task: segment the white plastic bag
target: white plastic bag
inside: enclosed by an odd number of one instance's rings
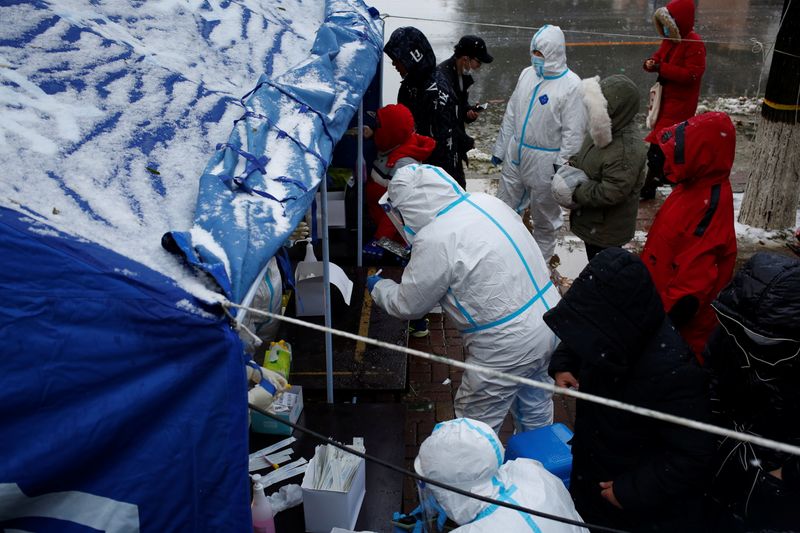
[[[558,169],[551,182],[551,192],[557,203],[563,207],[570,209],[574,209],[579,206],[573,200],[573,194],[576,188],[582,183],[588,181],[588,178],[584,172],[578,168],[567,165],[563,165]]]
[[[649,92],[648,113],[646,119],[646,125],[650,130],[655,126],[660,112],[660,104],[662,96],[662,85],[657,81],[650,89]]]

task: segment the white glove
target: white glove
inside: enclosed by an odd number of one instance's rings
[[[275,397],[290,388],[286,379],[280,374],[271,370],[261,367],[251,360],[246,367],[248,383],[250,388],[248,392],[248,402],[258,408],[266,410],[273,402]]]
[[[569,209],[574,209],[579,206],[573,200],[573,194],[576,188],[582,183],[588,181],[588,178],[583,171],[575,167],[567,165],[562,165],[558,170],[553,177],[551,184],[551,193],[558,204]]]

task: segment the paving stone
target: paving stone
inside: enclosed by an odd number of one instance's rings
[[[446,402],[436,402],[436,421],[439,422],[450,420],[454,418],[454,413],[452,400]]]

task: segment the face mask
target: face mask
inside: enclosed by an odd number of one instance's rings
[[[544,77],[544,66],[545,62],[544,58],[541,58],[537,56],[532,56],[531,61],[532,65],[534,69],[540,77]]]
[[[473,75],[474,75],[474,71],[472,69],[468,68],[464,68],[462,71],[462,76]]]

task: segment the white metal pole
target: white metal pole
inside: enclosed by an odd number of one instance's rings
[[[330,263],[329,244],[328,217],[327,178],[327,172],[322,176],[321,191],[321,195],[322,241],[323,265],[323,280],[325,311],[324,320],[326,327],[331,327],[331,304],[330,271],[329,267]],[[332,349],[332,336],[330,332],[325,332],[325,338],[326,360],[326,380],[327,402],[333,404],[333,372]]]

